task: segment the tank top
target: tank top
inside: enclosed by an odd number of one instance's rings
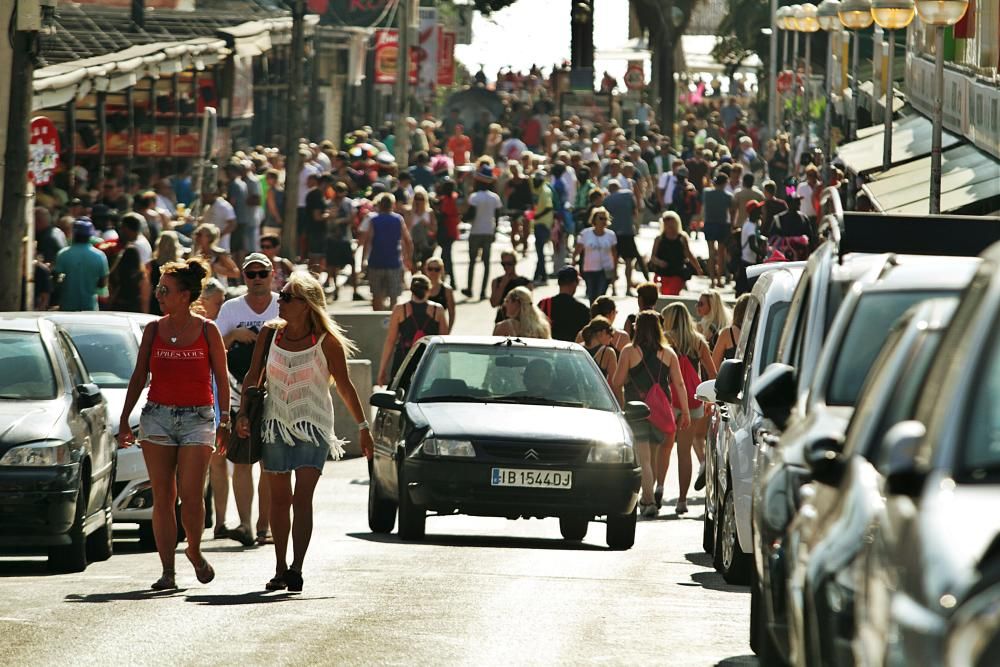
[[[602,372],[602,374],[606,373],[605,369],[602,367],[602,363],[605,357],[608,346],[604,345],[597,345],[592,348],[585,348],[595,361]]]
[[[376,216],[371,220],[371,231],[372,246],[369,257],[369,267],[379,269],[397,269],[402,267],[400,244],[402,231],[399,215],[392,213],[384,213]]]
[[[670,367],[659,358],[659,349],[643,351],[643,361],[628,370],[628,379],[625,385],[625,395],[626,401],[635,400],[643,400],[656,381],[658,376],[660,385],[668,397],[671,398],[670,385]]]
[[[428,294],[428,300],[440,304],[443,308],[447,309],[447,295],[446,291],[447,289],[443,284],[439,286],[437,294]]]
[[[429,303],[417,303],[412,301],[403,305],[404,311],[404,320],[400,323],[392,370],[392,376],[398,369],[406,355],[415,343],[422,337],[439,333],[439,323],[429,311]]]
[[[211,366],[207,338],[205,334],[207,323],[203,323],[201,333],[189,346],[177,346],[164,342],[159,336],[157,320],[149,362],[149,368],[152,377],[148,394],[149,401],[163,405],[182,407],[209,406],[214,405]]]
[[[684,245],[680,236],[673,240],[669,239],[661,234],[657,248],[656,258],[668,263],[666,267],[659,266],[654,270],[658,275],[669,276],[683,276],[683,268],[685,260]]]
[[[282,441],[289,446],[294,446],[293,438],[309,441],[321,446],[329,444],[334,459],[339,459],[343,454],[343,442],[334,436],[334,408],[330,390],[330,375],[326,358],[322,347],[326,334],[322,336],[309,348],[299,351],[284,350],[277,344],[281,339],[280,331],[269,349],[266,367],[267,394],[265,399],[262,423],[262,434],[266,443]]]

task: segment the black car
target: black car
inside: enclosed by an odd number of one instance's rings
[[[378,410],[373,428],[375,447],[369,495],[369,525],[374,532],[391,533],[398,507],[400,538],[410,540],[424,537],[426,513],[526,518],[558,517],[563,538],[582,541],[593,518],[607,516],[607,544],[613,549],[629,549],[634,542],[640,475],[628,420],[647,418],[649,409],[642,403],[630,403],[623,412],[589,353],[576,344],[549,340],[482,337],[433,336],[422,338],[410,353],[387,391],[374,394],[370,401]]]
[[[111,498],[117,450],[107,424],[107,407],[99,388],[92,380],[68,334],[54,323],[35,317],[0,316],[0,501],[0,550],[9,553],[47,549],[50,568],[59,571],[83,571],[89,561],[105,560],[112,555],[112,529]]]

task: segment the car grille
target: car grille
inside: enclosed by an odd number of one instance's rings
[[[563,465],[585,463],[589,452],[590,447],[584,444],[525,442],[478,442],[474,444],[482,457],[494,462],[515,463],[527,465],[535,464],[550,465]]]

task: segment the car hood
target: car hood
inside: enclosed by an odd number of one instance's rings
[[[0,449],[4,450],[12,446],[59,436],[55,435],[56,425],[62,423],[66,405],[61,399],[42,401],[26,401],[8,400],[0,401]]]
[[[927,481],[927,489],[920,503],[920,535],[923,542],[921,550],[926,566],[922,570],[926,589],[934,599],[940,599],[940,595],[950,592],[960,597],[976,579],[976,567],[987,549],[1000,533],[1000,484],[956,484],[949,478],[933,476]]]
[[[562,442],[592,443],[596,442],[621,443],[625,437],[625,422],[621,415],[611,412],[581,408],[533,405],[450,403],[410,403],[409,412],[414,422],[424,421],[437,436],[471,440],[552,440]]]

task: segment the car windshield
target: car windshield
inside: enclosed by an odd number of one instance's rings
[[[41,400],[49,400],[56,398],[56,383],[51,364],[39,334],[30,332],[0,331],[0,399]]]
[[[769,364],[777,360],[778,345],[783,327],[787,318],[790,306],[789,302],[774,303],[769,311],[764,332],[765,337],[763,343],[763,356],[760,368],[765,368]]]
[[[557,405],[613,411],[616,405],[604,378],[595,367],[586,351],[545,348],[469,345],[443,345],[435,347],[423,362],[418,385],[412,390],[412,399],[418,402],[439,402],[450,401]]]
[[[102,388],[126,388],[137,360],[138,345],[131,329],[124,326],[113,326],[77,323],[70,321],[62,321],[62,325],[69,333],[81,356],[94,382]]]
[[[833,364],[833,369],[827,386],[826,401],[828,405],[854,406],[865,379],[874,362],[893,323],[909,308],[916,303],[937,296],[947,296],[942,292],[900,291],[868,293],[861,296],[849,323]]]
[[[962,439],[964,446],[961,465],[964,473],[963,477],[976,481],[989,479],[995,481],[1000,474],[1000,412],[997,408],[1000,403],[1000,345],[995,338],[988,350],[988,360],[984,366],[978,385],[974,387],[971,413],[966,420],[968,429],[966,437]]]

